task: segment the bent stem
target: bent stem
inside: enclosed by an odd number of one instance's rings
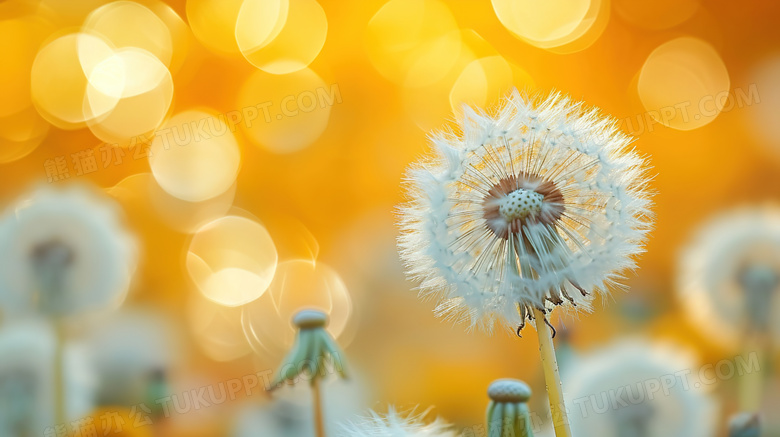
[[[315,377],[312,382],[313,405],[314,411],[314,417],[315,437],[325,437],[325,433],[323,419],[322,404],[320,387],[320,383],[319,379]]]
[[[561,381],[550,328],[545,324],[546,314],[538,309],[534,309],[534,318],[539,340],[541,358],[544,370],[545,380],[551,411],[551,415],[555,431],[556,437],[571,437],[571,433],[568,416],[565,407]]]

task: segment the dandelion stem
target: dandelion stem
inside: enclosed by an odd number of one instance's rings
[[[738,398],[739,408],[741,412],[754,413],[760,410],[765,378],[763,371],[766,366],[765,357],[766,346],[765,335],[759,334],[747,335],[743,356],[750,364],[754,358],[750,355],[755,355],[758,365],[758,369],[753,369],[740,377],[739,386],[738,390],[739,394]]]
[[[545,322],[546,314],[542,311],[538,309],[534,309],[535,324],[539,339],[541,357],[544,371],[546,385],[556,437],[572,437],[567,413],[565,407],[561,382],[551,331]]]
[[[314,415],[315,437],[325,437],[325,433],[323,419],[322,403],[320,387],[320,380],[315,376],[312,382],[313,405],[314,411]]]
[[[66,424],[65,382],[64,365],[64,354],[65,332],[64,323],[58,316],[54,321],[56,338],[53,368],[54,375],[55,405],[55,415],[54,417],[56,425]]]

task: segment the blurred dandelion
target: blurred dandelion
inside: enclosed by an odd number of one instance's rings
[[[0,224],[0,252],[4,261],[0,266],[0,304],[7,315],[38,313],[56,317],[73,315],[90,310],[104,309],[121,303],[127,291],[136,263],[134,241],[120,225],[117,207],[84,187],[74,186],[65,189],[40,188],[19,200],[5,215]]]
[[[566,401],[579,405],[570,416],[575,436],[579,436],[706,437],[714,435],[718,418],[714,402],[700,382],[696,381],[692,371],[696,366],[696,362],[686,351],[640,339],[632,339],[617,342],[598,351],[581,357],[563,376],[567,388]],[[652,388],[657,383],[657,389]]]
[[[770,337],[774,336],[776,341],[780,340],[780,325],[774,321],[773,315],[780,314],[780,301],[777,297],[780,286],[780,207],[768,206],[737,209],[717,216],[701,227],[681,255],[678,279],[678,295],[688,314],[694,323],[707,338],[717,340],[734,348],[742,347],[747,352],[762,355],[769,347]],[[745,412],[757,411],[762,395],[764,382],[760,372],[740,378],[742,393],[740,403]]]
[[[7,213],[0,223],[0,252],[4,261],[0,266],[0,306],[8,315],[35,314],[47,316],[55,323],[57,338],[53,361],[55,412],[54,423],[63,424],[66,413],[64,358],[65,329],[63,319],[92,310],[105,309],[120,305],[127,292],[131,275],[135,268],[135,250],[133,241],[120,225],[115,206],[84,187],[73,186],[65,189],[40,188],[22,199]]]
[[[399,413],[391,406],[385,416],[372,411],[368,416],[344,425],[341,436],[346,437],[453,437],[457,435],[449,425],[439,418],[429,423],[425,423],[424,418],[427,412],[416,415],[412,414],[405,417]]]
[[[311,400],[305,390],[285,390],[274,397],[273,402],[261,403],[252,401],[242,408],[233,425],[233,431],[230,435],[234,437],[253,437],[258,435],[258,430],[262,430],[263,435],[278,437],[297,437],[314,435],[315,429],[315,423],[310,413]],[[328,389],[323,392],[323,401],[328,407],[327,419],[325,426],[328,435],[337,435],[342,423],[365,409],[366,395],[365,384],[359,383],[359,379],[353,383],[344,383],[335,380],[328,384]]]
[[[170,323],[160,313],[140,308],[124,309],[112,314],[110,319],[100,322],[100,329],[93,332],[88,339],[88,345],[99,387],[95,401],[101,406],[112,407],[123,406],[128,408],[145,403],[151,407],[159,407],[160,403],[153,402],[168,395],[166,376],[181,357],[181,348],[177,346],[177,337]],[[158,389],[164,391],[156,396],[149,393]]]
[[[432,142],[437,152],[408,171],[407,193],[410,201],[401,208],[399,250],[409,275],[420,283],[420,295],[438,300],[437,313],[491,331],[496,322],[505,326],[524,326],[526,319],[536,320],[553,412],[565,415],[551,336],[540,324],[552,307],[564,304],[588,308],[592,293],[605,293],[616,284],[623,270],[635,268],[634,256],[643,251],[643,242],[651,225],[650,200],[645,161],[629,147],[631,138],[620,132],[616,121],[558,94],[535,98],[523,96],[516,89],[494,114],[465,107],[456,129],[433,135]],[[555,429],[559,435],[569,435],[566,429]]]
[[[696,324],[707,337],[721,339],[733,346],[739,343],[745,334],[758,335],[769,333],[772,311],[780,302],[774,298],[780,284],[780,207],[756,207],[739,209],[721,214],[702,226],[681,254],[678,281],[678,291],[681,302]]]

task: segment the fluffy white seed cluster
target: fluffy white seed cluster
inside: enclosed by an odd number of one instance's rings
[[[780,207],[767,205],[762,207],[744,207],[719,214],[700,227],[682,253],[680,259],[677,289],[680,300],[686,309],[686,313],[707,338],[715,339],[734,348],[740,347],[746,333],[750,336],[758,331],[773,334],[774,340],[780,345],[780,318],[775,316],[780,313],[780,229]]]
[[[699,381],[696,369],[700,368],[691,352],[675,345],[651,342],[642,338],[627,338],[578,358],[576,366],[572,366],[560,375],[566,386],[566,403],[573,411],[569,414],[574,437],[638,435],[650,437],[706,437],[714,435],[718,422],[717,405],[708,392],[711,386]]]
[[[544,98],[526,97],[515,90],[494,114],[466,108],[456,128],[432,136],[435,153],[414,166],[407,172],[406,191],[408,202],[400,208],[399,250],[409,276],[418,282],[421,296],[438,300],[437,314],[491,331],[496,322],[511,329],[524,323],[532,308],[545,308],[564,303],[587,309],[593,292],[607,292],[621,277],[622,272],[635,267],[634,255],[640,254],[652,221],[646,163],[630,146],[631,138],[620,132],[616,121],[556,93]]]
[[[0,265],[0,307],[14,315],[41,312],[49,314],[70,315],[111,307],[122,301],[128,290],[131,277],[135,270],[137,258],[136,242],[123,226],[119,206],[101,192],[89,186],[74,185],[61,188],[41,187],[26,195],[13,205],[0,219],[0,251],[3,261]]]
[[[399,414],[391,407],[387,415],[381,415],[372,411],[369,416],[343,426],[342,432],[338,435],[345,437],[455,437],[456,433],[449,425],[439,419],[429,423],[424,422],[425,413],[405,417]]]

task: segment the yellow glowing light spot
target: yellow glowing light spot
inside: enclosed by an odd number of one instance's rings
[[[279,264],[273,281],[266,296],[244,307],[242,318],[244,329],[251,344],[264,350],[284,350],[292,344],[295,336],[295,329],[292,324],[292,317],[301,309],[317,309],[329,314],[329,323],[326,329],[337,339],[345,331],[352,312],[352,301],[346,287],[338,273],[324,263],[307,260],[291,260]]]
[[[103,6],[93,11],[86,19],[83,26],[85,30],[93,31],[103,36],[117,48],[130,47],[135,47],[146,50],[156,56],[166,66],[170,65],[173,49],[171,34],[165,23],[150,9],[140,4],[130,1],[117,1]]]
[[[226,216],[208,223],[197,231],[191,240],[186,260],[186,265],[189,275],[204,297],[221,305],[232,307],[243,305],[255,300],[266,292],[277,268],[277,252],[271,236],[262,225],[245,217],[233,216]]]
[[[485,107],[490,103],[496,101],[512,87],[513,79],[512,69],[507,61],[500,55],[474,60],[465,67],[453,86],[450,95],[450,103],[455,113],[460,112],[463,104],[475,107]]]
[[[313,71],[307,68],[290,74],[275,75],[259,71],[254,72],[247,80],[239,93],[238,107],[242,108],[242,128],[246,134],[255,144],[275,153],[291,153],[305,148],[318,139],[327,126],[332,106],[341,102],[340,89],[335,85],[328,85]]]
[[[182,66],[190,49],[192,35],[189,27],[179,15],[168,5],[162,1],[152,0],[142,0],[141,3],[145,5],[161,19],[166,26],[171,36],[172,50],[172,56],[168,68],[171,73],[175,74]]]
[[[222,306],[207,299],[197,292],[192,292],[187,303],[187,317],[191,331],[199,347],[210,359],[221,362],[231,361],[248,355],[252,350],[243,333],[241,322],[241,309]]]
[[[266,46],[277,37],[287,22],[290,5],[290,0],[246,0],[242,5],[236,23],[235,36],[239,48],[243,55],[251,62],[250,58],[252,54]]]
[[[608,24],[611,14],[610,0],[591,0],[589,9],[585,16],[578,26],[567,36],[554,41],[532,43],[536,46],[558,54],[569,54],[584,50],[592,45],[602,35]]]
[[[375,68],[386,78],[397,83],[409,86],[422,86],[432,83],[446,75],[458,58],[460,50],[460,41],[457,23],[447,6],[438,0],[390,0],[372,18],[368,24],[365,40],[368,56]]]
[[[169,71],[159,59],[145,50],[134,48],[122,48],[96,65],[89,76],[88,100],[92,106],[95,101],[101,102],[114,99],[118,100],[115,107],[106,115],[87,122],[94,135],[109,144],[128,145],[136,145],[138,141],[145,141],[162,124],[170,108],[173,97],[173,81]]]
[[[640,72],[637,85],[640,100],[650,116],[657,121],[669,127],[681,130],[692,130],[712,122],[722,110],[729,96],[730,82],[728,71],[719,55],[711,45],[697,38],[681,37],[663,44],[654,50],[648,57]]]
[[[270,28],[265,22],[266,29],[261,29],[262,33],[270,32],[268,36],[256,35],[253,39],[255,44],[262,39],[255,47],[241,47],[242,38],[238,40],[243,54],[248,61],[263,71],[274,74],[285,74],[295,72],[307,67],[319,54],[326,40],[328,24],[324,10],[316,0],[286,0],[289,3],[285,21],[281,15],[285,8],[279,5],[278,22],[284,21],[282,26],[278,32],[274,24]],[[258,13],[257,6],[252,5],[255,0],[243,4],[242,13],[239,17],[236,33],[237,37],[247,35],[246,27],[255,25],[252,21],[251,12]],[[263,2],[273,4],[277,1],[268,2]],[[247,18],[243,18],[243,12]]]
[[[585,19],[591,7],[591,0],[551,0],[542,2],[531,0],[492,0],[494,11],[503,25],[516,36],[534,45],[544,48],[552,47],[563,44],[565,39],[574,33]]]
[[[690,19],[699,9],[699,0],[656,0],[652,2],[646,2],[631,0],[614,0],[614,9],[620,17],[633,25],[646,29],[657,30],[667,29],[678,25]]]
[[[50,125],[37,112],[34,107],[31,106],[17,113],[4,117],[0,117],[0,163],[8,163],[23,158],[37,148],[45,138],[49,131]]]
[[[202,44],[215,53],[227,55],[235,55],[240,53],[236,38],[236,25],[240,10],[244,0],[188,0],[186,4],[186,13],[188,21],[195,36]]]
[[[218,196],[229,190],[235,181],[240,166],[241,154],[233,132],[221,117],[214,116],[212,111],[188,110],[177,114],[169,120],[157,132],[151,144],[149,161],[152,172],[159,185],[168,193],[180,199],[191,202],[201,202]]]
[[[111,96],[94,97],[90,100],[87,96],[88,79],[96,65],[113,55],[113,50],[106,41],[97,36],[83,33],[71,33],[55,39],[39,51],[32,66],[31,77],[31,95],[36,108],[46,120],[59,127],[66,129],[80,128],[88,120],[104,115],[114,109],[119,99]]]

